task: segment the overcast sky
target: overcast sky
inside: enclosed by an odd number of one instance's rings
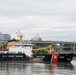
[[[34,37],[37,35],[35,34],[39,34],[42,39],[44,40],[65,41],[76,41],[76,0],[0,0],[0,32],[4,33],[2,34],[6,33],[10,34],[12,37],[13,38],[17,38],[16,33],[17,32],[20,30],[23,33],[25,41],[27,39],[29,40]]]

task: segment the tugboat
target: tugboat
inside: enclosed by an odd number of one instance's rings
[[[8,41],[8,48],[6,49],[2,49],[4,50],[0,51],[0,61],[29,61],[32,56],[32,48],[33,44],[29,43],[23,43],[23,39],[22,41],[23,36],[21,32],[20,32],[17,34],[19,38],[19,42],[17,44],[17,41],[15,39]]]

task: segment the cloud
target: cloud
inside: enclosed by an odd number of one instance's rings
[[[75,11],[76,5],[76,0],[62,0],[64,1],[60,0],[11,0],[5,1],[7,0],[4,0],[0,1],[0,32],[5,33],[7,33],[11,35],[13,39],[13,37],[16,37],[17,38],[15,33],[19,30],[21,30],[21,31],[24,35],[25,36],[24,39],[28,39],[29,40],[33,37],[38,33],[43,39],[44,40],[54,40],[71,41],[76,40],[75,38],[76,38],[75,34],[76,32],[76,9]]]

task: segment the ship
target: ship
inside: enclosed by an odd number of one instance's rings
[[[29,43],[30,42],[23,43],[22,37],[23,39],[23,34],[20,32],[18,32],[17,35],[19,38],[19,40],[14,40],[16,39],[10,40],[8,41],[7,48],[2,48],[2,50],[0,52],[0,62],[3,61],[7,62],[8,61],[29,61],[31,59],[32,55],[32,50],[33,44]]]
[[[66,53],[68,54],[65,53],[61,54],[55,51],[51,45],[47,47],[43,48],[33,49],[33,44],[32,43],[27,41],[28,42],[23,42],[23,38],[22,40],[23,36],[24,35],[20,32],[18,32],[17,35],[19,38],[19,40],[14,40],[16,39],[10,40],[8,41],[7,48],[2,48],[2,50],[0,52],[0,62],[3,61],[8,62],[9,61],[14,62],[14,61],[18,62],[16,61],[20,62],[18,61],[23,62],[21,61],[28,62],[26,61],[31,62],[49,62],[53,63],[62,62],[68,62],[68,63],[72,61],[74,53]],[[46,50],[49,49],[47,54],[44,55],[40,57],[38,57],[32,52],[35,50]]]

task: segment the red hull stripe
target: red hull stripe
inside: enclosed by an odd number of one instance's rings
[[[52,54],[52,57],[51,62],[54,63],[58,62],[58,60],[59,54]]]

